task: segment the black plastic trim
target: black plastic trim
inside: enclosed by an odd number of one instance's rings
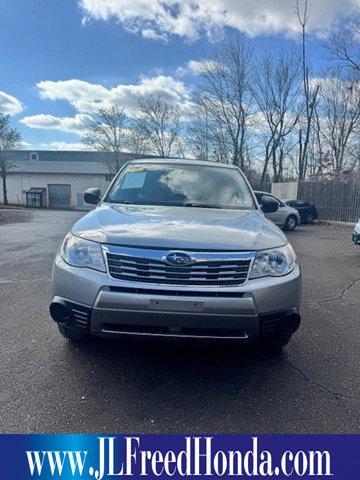
[[[294,308],[285,310],[259,315],[259,334],[260,338],[265,338],[278,335],[285,334],[291,334],[297,331],[300,325],[301,321],[301,317],[299,313],[297,308]]]
[[[214,291],[210,290],[197,291],[195,290],[177,290],[156,289],[128,287],[124,287],[110,286],[108,291],[123,293],[138,294],[161,296],[169,296],[192,297],[215,297],[236,298],[240,298],[244,297],[245,293],[239,292],[226,292],[215,290]]]
[[[84,332],[90,332],[90,322],[91,318],[92,308],[81,304],[79,304],[62,299],[56,298],[51,304],[49,308],[51,316],[55,322],[62,326],[76,330]]]

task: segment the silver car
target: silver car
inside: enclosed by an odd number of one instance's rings
[[[102,199],[98,189],[88,189],[84,196],[86,203],[98,205],[76,223],[67,235],[55,259],[53,270],[53,299],[49,310],[62,335],[73,341],[87,340],[92,336],[116,337],[130,335],[208,339],[228,339],[250,342],[258,340],[274,348],[282,348],[300,325],[301,275],[294,250],[284,235],[262,212],[274,212],[279,206],[271,197],[264,195],[260,206],[247,180],[237,167],[209,162],[167,159],[157,160],[150,159],[130,162],[118,173]]]
[[[266,192],[256,191],[255,194],[258,200],[261,204],[261,198],[265,195],[271,198],[278,203],[278,209],[274,212],[266,213],[266,217],[273,221],[277,225],[285,230],[289,231],[294,230],[300,224],[301,220],[298,210],[286,204],[276,197]]]

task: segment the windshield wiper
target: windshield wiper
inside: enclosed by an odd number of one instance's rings
[[[208,204],[207,204],[192,202],[188,202],[181,205],[185,207],[205,208],[221,209],[224,208],[218,205]]]

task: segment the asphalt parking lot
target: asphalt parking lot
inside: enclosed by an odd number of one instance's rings
[[[59,335],[57,327],[48,314],[52,260],[62,238],[82,212],[3,209],[0,214],[0,433],[106,432],[123,433],[360,433],[360,248],[351,244],[351,227],[317,225],[300,227],[288,236],[298,254],[303,271],[303,325],[282,354],[274,355],[257,349],[241,348],[236,345],[162,342],[115,341],[101,340],[76,348]]]

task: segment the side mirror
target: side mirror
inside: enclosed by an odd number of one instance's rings
[[[261,209],[262,209],[264,213],[273,213],[277,211],[279,207],[279,203],[276,200],[269,196],[265,195],[263,195],[261,201]]]
[[[100,189],[98,188],[90,188],[84,191],[84,201],[88,204],[97,205],[100,201],[101,200]]]

